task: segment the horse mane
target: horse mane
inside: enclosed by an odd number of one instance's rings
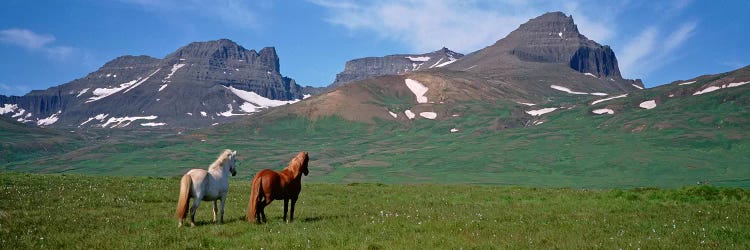
[[[210,165],[209,170],[217,169],[220,170],[225,160],[226,161],[228,159],[232,152],[230,149],[225,149],[214,162]]]
[[[304,151],[299,153],[291,160],[290,161],[288,165],[285,169],[288,169],[298,173],[303,165],[307,163],[308,154]]]

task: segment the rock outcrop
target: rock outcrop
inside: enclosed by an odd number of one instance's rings
[[[510,52],[522,60],[540,62],[565,63],[570,65],[570,67],[582,73],[589,73],[599,77],[622,78],[617,64],[617,60],[614,53],[609,46],[603,46],[579,33],[578,29],[573,20],[572,16],[567,16],[561,12],[551,12],[530,20],[508,35],[507,40],[514,46]]]
[[[328,88],[334,88],[345,84],[351,82],[384,75],[395,75],[420,70],[435,68],[439,68],[450,64],[461,58],[464,55],[445,48],[436,51],[424,54],[406,54],[390,55],[382,57],[369,57],[356,59],[346,62],[345,68],[343,72],[337,74],[335,80]]]

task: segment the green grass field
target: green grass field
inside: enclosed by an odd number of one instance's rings
[[[293,224],[281,224],[282,202],[277,201],[267,208],[270,223],[263,225],[246,223],[243,218],[249,195],[249,181],[237,179],[232,180],[226,210],[225,225],[212,224],[210,203],[202,203],[197,215],[198,227],[177,228],[174,216],[179,180],[175,178],[143,177],[115,177],[72,175],[49,175],[2,173],[0,179],[0,241],[3,249],[70,248],[155,249],[167,248],[258,249],[322,248],[335,249],[420,249],[521,248],[688,249],[704,248],[721,249],[750,249],[750,215],[747,211],[750,200],[750,191],[744,189],[697,186],[674,189],[587,190],[581,189],[531,188],[467,185],[304,184]]]

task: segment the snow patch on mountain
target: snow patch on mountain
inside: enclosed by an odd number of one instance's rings
[[[87,103],[93,102],[111,95],[131,86],[140,80],[138,79],[124,83],[120,84],[120,86],[119,87],[111,88],[98,88],[93,90],[92,93],[94,96],[90,97],[86,102]]]
[[[58,121],[59,117],[57,116],[60,115],[62,111],[58,111],[50,116],[39,120],[37,122],[37,126],[45,126],[53,124]]]
[[[154,122],[150,122],[148,123],[142,123],[139,125],[143,126],[152,127],[159,126],[163,126],[168,124],[164,123],[158,123]]]
[[[691,81],[687,82],[680,83],[677,85],[687,85],[697,82],[695,81]]]
[[[186,65],[187,64],[174,64],[172,68],[170,73],[161,81],[164,83],[169,82],[169,80],[171,77],[177,70]]]
[[[436,67],[443,67],[452,63],[456,62],[458,60],[451,54],[447,54],[448,57],[448,61],[441,63],[437,63],[431,67],[429,68]],[[442,58],[441,59],[442,61]]]
[[[747,82],[741,82],[731,83],[726,86],[730,88],[733,87],[737,87],[745,84],[750,83],[750,81],[745,81]]]
[[[650,100],[642,102],[639,105],[640,108],[647,109],[652,109],[656,107],[657,105],[655,101],[656,100]]]
[[[419,115],[427,119],[436,119],[437,117],[437,113],[433,112],[421,112]]]
[[[129,117],[112,117],[107,120],[107,122],[101,125],[104,128],[108,127],[110,124],[114,124],[109,128],[121,127],[125,127],[129,125],[134,121],[139,120],[153,120],[158,118],[158,116],[152,115],[151,116]]]
[[[693,95],[699,95],[715,91],[720,89],[737,87],[750,83],[750,81],[746,81],[744,82],[736,82],[727,84],[720,86],[711,86],[704,89],[700,91],[695,92]]]
[[[433,68],[435,67],[442,62],[443,58],[440,58],[437,62],[430,66],[429,68]]]
[[[10,117],[15,118],[23,115],[26,111],[26,110],[22,108],[18,108],[18,112]]]
[[[411,79],[405,79],[405,83],[407,86],[414,94],[418,103],[426,103],[428,102],[428,98],[424,95],[429,89],[419,82],[415,80]]]
[[[158,68],[152,73],[143,79],[137,82],[132,86],[128,88],[128,89],[123,92],[126,93],[133,89],[137,87],[146,81],[152,76],[161,70]]]
[[[84,94],[89,90],[89,88],[85,88],[81,90],[76,97],[79,97]]]
[[[240,109],[245,112],[250,113],[258,112],[259,110],[257,106],[253,105],[253,104],[248,102],[244,102],[241,106],[240,104]]]
[[[593,110],[592,113],[600,115],[605,114],[614,114],[614,110],[610,109],[595,109],[597,110]]]
[[[416,114],[414,113],[410,110],[405,110],[404,112],[408,119],[412,119],[416,117]]]
[[[561,91],[572,94],[581,94],[585,95],[590,93],[582,92],[573,91],[566,87],[555,85],[550,85],[550,88]]]
[[[524,111],[528,114],[534,116],[539,116],[548,113],[552,112],[558,109],[559,108],[543,108],[543,109]]]
[[[407,56],[404,58],[406,58],[412,61],[417,62],[426,62],[430,60],[432,58],[428,56],[424,56],[416,57]]]
[[[23,123],[31,122],[33,121],[28,118],[31,118],[32,114],[33,113],[28,113],[23,117],[21,117],[17,119],[17,121]],[[26,111],[24,110],[22,109],[22,111]],[[15,117],[17,116],[12,116]]]
[[[138,86],[147,80],[161,69],[158,69],[152,73],[148,76],[144,78],[140,78],[124,83],[120,84],[119,87],[109,88],[97,88],[91,93],[95,96],[90,97],[86,102],[87,103],[93,102],[109,96],[113,94],[117,93],[123,90],[126,90],[123,92],[127,92]]]
[[[16,112],[14,111],[18,109],[18,106],[15,104],[3,104],[2,108],[1,106],[0,109],[0,115],[2,115],[7,113]]]
[[[699,91],[698,91],[692,94],[695,95],[701,95],[707,93],[708,93],[721,89],[721,87],[717,86],[711,86]]]
[[[443,67],[452,63],[456,62],[457,60],[452,57],[449,57],[450,60],[437,65],[434,67]]]
[[[299,101],[299,99],[288,101],[283,101],[270,99],[257,94],[254,92],[237,89],[231,86],[229,87],[225,87],[240,98],[259,107],[264,108],[271,107],[275,107],[294,103]]]
[[[638,89],[643,90],[644,88],[635,84],[631,84],[632,86]]]
[[[594,105],[598,103],[610,100],[626,97],[629,95],[627,94],[623,94],[621,95],[615,96],[607,98],[601,99],[599,99],[594,101],[589,105]]]
[[[247,115],[249,114],[243,113],[233,113],[233,108],[231,104],[227,104],[228,110],[224,112],[218,113],[217,114],[217,115],[226,117],[237,116]],[[247,106],[246,107],[247,109]]]
[[[85,121],[79,125],[79,127],[84,125],[93,120],[96,120],[101,121],[106,118],[110,114],[98,114],[98,115],[94,117],[90,117]]]

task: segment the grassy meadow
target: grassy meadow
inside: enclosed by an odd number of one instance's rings
[[[73,175],[49,175],[1,173],[0,180],[0,244],[5,249],[65,248],[162,249],[206,248],[225,249],[288,249],[292,248],[377,249],[546,248],[580,249],[587,248],[622,249],[692,249],[701,248],[724,249],[750,249],[750,191],[744,189],[697,186],[674,189],[569,189],[509,187],[474,185],[443,185],[423,184],[409,185],[304,183],[293,224],[282,224],[282,202],[276,201],[266,209],[270,223],[261,225],[247,223],[243,219],[249,195],[249,181],[237,179],[232,180],[226,208],[225,225],[212,224],[210,203],[202,203],[197,215],[198,227],[177,228],[174,216],[179,180],[175,177],[116,177]]]

